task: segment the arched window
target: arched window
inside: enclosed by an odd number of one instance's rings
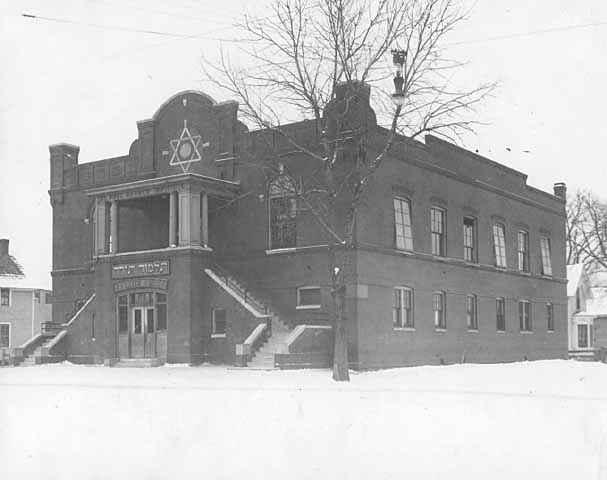
[[[297,204],[296,191],[292,181],[285,175],[281,175],[272,181],[270,185],[269,190],[270,249],[289,248],[296,246],[296,224]]]

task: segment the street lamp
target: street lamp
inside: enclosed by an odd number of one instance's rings
[[[398,106],[403,106],[406,100],[403,88],[405,80],[402,74],[405,67],[407,52],[401,49],[394,49],[390,52],[393,54],[393,63],[396,68],[396,73],[393,80],[394,82],[395,90],[391,97],[394,104]]]

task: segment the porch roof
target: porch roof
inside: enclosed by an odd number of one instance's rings
[[[212,196],[227,198],[232,198],[236,197],[240,189],[240,182],[235,182],[202,175],[194,173],[185,173],[174,175],[161,177],[157,177],[130,182],[110,185],[89,189],[84,192],[87,196],[96,197],[105,197],[110,200],[149,196],[167,193],[189,187],[206,193]]]

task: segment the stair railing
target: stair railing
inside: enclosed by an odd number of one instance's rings
[[[242,286],[231,277],[230,274],[217,264],[214,264],[210,267],[216,272],[218,276],[222,278],[226,286],[228,286],[242,297],[243,301],[254,307],[260,313],[268,314],[268,309],[267,305],[259,301],[251,295],[249,290]]]
[[[74,302],[74,306],[70,312],[65,315],[65,322],[63,323],[68,323],[71,319],[86,303],[94,293],[94,289],[91,289],[82,297],[75,300]]]

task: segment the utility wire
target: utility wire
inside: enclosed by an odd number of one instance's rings
[[[201,38],[206,38],[214,40],[240,43],[243,40],[223,39],[208,37],[204,34],[191,35],[153,30],[139,29],[109,25],[89,23],[66,19],[23,13],[23,17],[36,20],[42,20],[52,22],[85,26],[94,28],[116,30],[134,33],[138,33],[182,39]],[[559,27],[555,27],[511,34],[502,35],[480,39],[446,43],[445,46],[455,46],[482,43],[510,39],[528,37],[539,35],[607,25],[607,21],[599,21],[583,24],[572,24]],[[217,28],[211,31],[216,31],[231,28],[231,26]]]
[[[446,43],[445,46],[452,46],[474,44],[511,39],[528,37],[532,36],[566,31],[587,28],[607,25],[607,21],[602,21],[598,22],[595,22],[583,24],[574,24],[563,26],[517,33],[511,34],[500,35],[483,39]]]
[[[222,39],[218,38],[208,37],[207,34],[213,32],[230,28],[233,28],[231,26],[219,27],[203,34],[199,34],[191,35],[160,31],[155,30],[139,29],[109,25],[81,22],[73,20],[42,16],[33,14],[23,13],[22,17],[34,20],[39,20],[51,22],[75,25],[78,25],[105,30],[114,30],[132,33],[141,33],[151,35],[181,39],[204,38],[213,40],[239,42],[238,40]]]

